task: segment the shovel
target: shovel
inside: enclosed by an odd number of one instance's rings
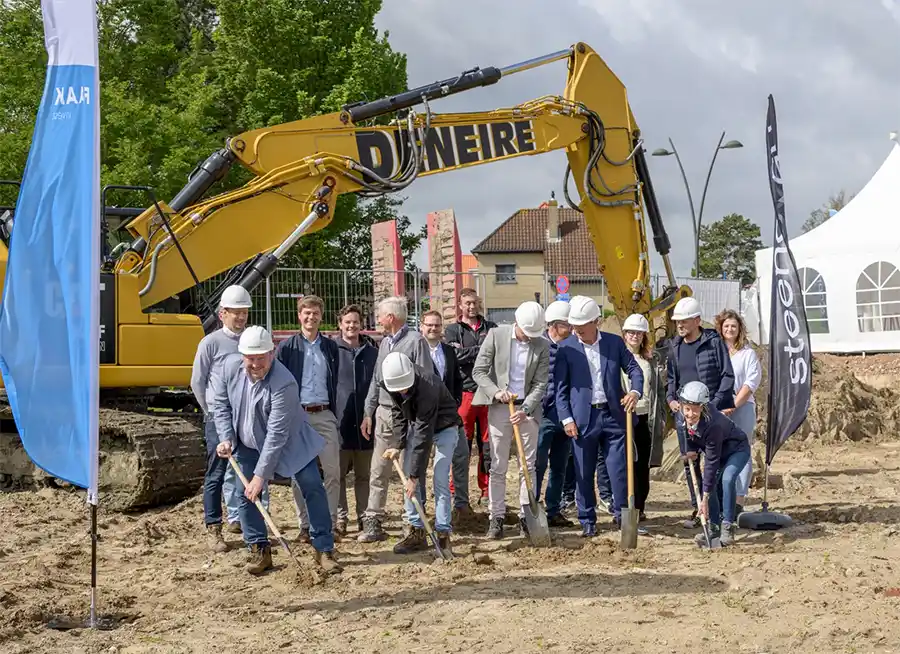
[[[261,501],[257,498],[254,503],[262,515],[269,528],[276,537],[284,549],[290,556],[301,571],[305,570],[291,550],[286,540],[282,535],[274,522],[264,507]],[[228,459],[245,488],[249,485],[248,481],[235,460],[230,453]]]
[[[533,490],[532,481],[528,469],[523,445],[518,425],[512,424],[521,470],[524,477],[528,496],[529,504],[523,512],[528,535],[532,545],[539,547],[547,547],[551,546],[550,532],[547,517],[543,507],[537,500]],[[516,411],[514,405],[515,395],[509,401],[510,416],[514,415]]]
[[[715,538],[711,539],[708,525],[706,517],[701,514],[698,509],[698,514],[700,518],[702,527],[706,541],[708,549],[720,549],[722,546],[719,538]],[[702,492],[696,476],[695,467],[692,461],[688,461],[688,465],[696,498],[698,499],[698,508]]]
[[[446,560],[451,560],[454,558],[449,549],[445,551],[441,547],[437,535],[432,529],[431,525],[423,509],[416,493],[414,493],[412,499],[414,505],[419,516],[423,523],[427,534],[432,543],[439,558]],[[408,480],[398,460],[395,457],[392,461],[404,487],[404,492]]]
[[[621,510],[621,518],[620,547],[624,549],[633,549],[637,548],[639,521],[639,514],[634,505],[635,500],[634,481],[634,453],[632,413],[629,409],[626,414],[626,449],[628,496],[628,507]]]

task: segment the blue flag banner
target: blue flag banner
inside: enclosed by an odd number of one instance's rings
[[[88,490],[88,501],[96,506],[98,481],[99,391],[100,198],[99,179],[99,77],[96,0],[41,0],[48,62],[45,83],[14,215],[14,224],[0,310],[0,370],[23,447],[34,463],[49,474]]]

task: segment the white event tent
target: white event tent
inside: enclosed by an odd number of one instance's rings
[[[812,352],[863,353],[900,351],[900,144],[895,142],[891,151],[874,176],[846,206],[821,225],[806,233],[790,239],[789,244],[798,268],[811,337]],[[768,343],[772,274],[772,247],[755,252],[759,303],[760,334],[762,343]]]

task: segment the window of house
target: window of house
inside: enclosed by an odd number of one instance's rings
[[[497,264],[495,266],[496,284],[516,284],[516,264]]]
[[[895,265],[881,260],[866,267],[857,279],[857,304],[858,326],[861,332],[900,331],[900,273]]]
[[[820,273],[812,268],[801,268],[798,272],[801,284],[806,316],[810,333],[817,333],[824,334],[829,333],[827,309],[827,299],[825,282]]]

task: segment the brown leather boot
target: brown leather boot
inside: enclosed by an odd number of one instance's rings
[[[220,553],[227,551],[228,547],[224,540],[222,533],[222,524],[211,524],[206,526],[207,538],[207,544],[210,549],[215,552]]]
[[[273,567],[271,548],[268,544],[263,545],[255,544],[250,547],[250,555],[249,560],[245,568],[248,573],[255,575],[262,574],[264,571]]]
[[[342,567],[335,559],[333,551],[325,552],[316,551],[314,557],[316,562],[326,574],[337,574],[343,571]]]

